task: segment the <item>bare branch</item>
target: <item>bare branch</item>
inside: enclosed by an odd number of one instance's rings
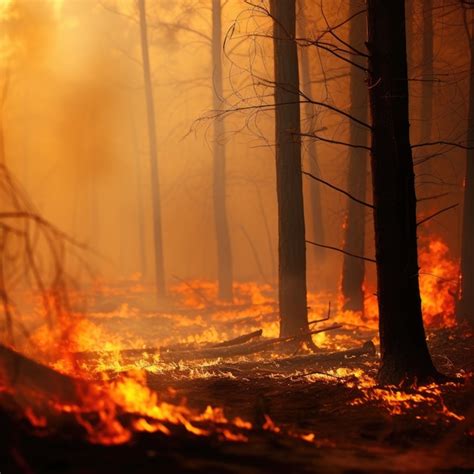
[[[371,258],[354,254],[351,253],[339,248],[314,242],[313,241],[305,240],[306,243],[319,247],[328,249],[336,251],[352,257],[360,259],[374,263],[376,263],[376,260]]]
[[[421,225],[421,224],[425,223],[435,217],[441,214],[458,206],[459,204],[457,203],[442,209],[431,215],[430,215],[418,222],[417,221],[417,226]]]
[[[370,147],[363,145],[352,144],[347,142],[338,141],[333,139],[326,138],[319,135],[314,134],[310,133],[300,133],[301,136],[305,136],[307,137],[314,138],[321,141],[333,144],[346,146],[351,148],[355,148],[364,149],[370,151],[371,149]]]
[[[413,145],[410,147],[415,148],[423,147],[427,146],[444,145],[455,147],[467,150],[474,149],[474,146],[470,146],[459,143],[454,142],[442,141],[436,141],[432,142],[427,142]]]
[[[333,185],[330,183],[308,172],[302,170],[302,174],[306,175],[319,182],[334,190],[335,190],[345,195],[349,198],[356,202],[369,208],[374,209],[373,205],[359,199],[354,196],[346,191]]]

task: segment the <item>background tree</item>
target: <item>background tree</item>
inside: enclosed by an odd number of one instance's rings
[[[416,203],[412,154],[409,137],[408,107],[409,103],[407,72],[404,0],[368,0],[369,89],[372,125],[371,169],[372,167],[375,240],[377,267],[377,286],[381,356],[379,379],[384,384],[398,384],[404,382],[423,382],[439,376],[432,362],[427,346],[422,316],[418,274]]]
[[[273,20],[274,71],[275,81],[274,93],[275,101],[276,172],[278,213],[278,230],[280,336],[293,335],[308,328],[306,289],[305,226],[303,202],[301,163],[299,78],[297,48],[295,40],[295,0],[270,0],[270,12]]]
[[[316,242],[325,243],[325,236],[322,212],[321,193],[321,184],[313,180],[308,183],[308,189],[311,219],[312,239]],[[301,72],[301,90],[305,96],[312,97],[312,86],[310,57],[309,53],[310,47],[306,45],[300,49]],[[318,176],[321,174],[318,161],[316,141],[311,138],[307,143],[306,147],[308,168],[311,174]],[[306,125],[308,135],[314,130],[316,122],[315,110],[311,103],[305,101],[304,110],[304,120]],[[299,0],[298,6],[301,18],[300,25],[301,32],[300,36],[304,37],[309,35],[307,18],[309,9],[307,9],[305,0]],[[321,247],[314,247],[315,256],[318,262],[325,257],[325,249]]]
[[[474,325],[474,6],[468,9],[465,5],[464,14],[465,26],[469,44],[470,58],[469,81],[469,92],[467,138],[466,165],[464,189],[464,201],[462,231],[461,268],[461,274],[460,297],[457,309],[458,317],[462,320],[468,320],[473,327]]]
[[[150,161],[151,183],[153,218],[154,246],[155,260],[155,279],[157,295],[162,297],[166,292],[165,284],[164,263],[162,229],[162,221],[160,187],[158,171],[157,154],[156,121],[155,115],[153,93],[150,66],[147,29],[146,7],[145,0],[138,0],[140,23],[140,31],[142,58],[145,90]]]
[[[363,255],[365,244],[365,207],[352,199],[347,199],[347,212],[344,241],[344,250],[348,253],[344,255],[341,288],[344,300],[343,306],[344,310],[364,311],[364,295],[363,286],[365,274],[365,265],[364,260],[352,257],[347,254]],[[350,0],[349,18],[351,18],[349,35],[350,55],[350,107],[349,114],[362,122],[366,122],[368,117],[368,98],[365,69],[367,65],[365,48],[366,28],[366,15],[359,13],[364,11],[365,2],[361,0]],[[368,139],[368,132],[367,128],[350,119],[349,139],[348,174],[348,193],[365,202],[367,175],[367,149],[359,147],[367,147]]]
[[[215,118],[214,125],[213,156],[213,203],[217,250],[218,297],[224,300],[232,300],[233,268],[232,256],[226,205],[226,150],[224,138],[224,117],[219,115]],[[222,11],[221,0],[212,0],[212,59],[213,81],[213,108],[216,112],[222,109],[223,95],[222,49]]]

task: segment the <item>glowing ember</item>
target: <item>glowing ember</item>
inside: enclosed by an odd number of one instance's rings
[[[428,413],[425,417],[442,417],[459,421],[465,418],[449,410],[445,405],[440,388],[437,384],[432,384],[415,388],[408,392],[402,391],[397,387],[379,387],[374,380],[362,371],[357,371],[356,378],[352,381],[348,382],[348,385],[356,386],[364,393],[363,397],[358,398],[351,402],[352,405],[361,405],[371,401],[384,408],[392,415],[401,415],[418,408],[429,408]]]

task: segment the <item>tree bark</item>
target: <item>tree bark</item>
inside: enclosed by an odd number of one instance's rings
[[[213,155],[213,199],[215,230],[216,234],[217,254],[218,297],[223,300],[231,301],[233,296],[233,267],[231,247],[226,204],[226,149],[224,139],[225,130],[223,117],[216,117],[214,124]],[[213,77],[213,107],[215,111],[222,109],[223,92],[222,49],[221,0],[212,0],[212,55]]]
[[[457,315],[460,321],[468,321],[474,328],[474,148],[474,106],[474,10],[469,10],[472,16],[471,21],[471,30],[469,39],[470,51],[470,82],[468,120],[467,143],[470,148],[466,151],[466,165],[464,189],[464,199],[462,233],[461,266],[461,274],[460,297],[457,307]]]
[[[412,66],[413,46],[413,29],[415,10],[414,0],[405,0],[405,15],[406,35],[407,51],[407,55],[408,71],[410,71]]]
[[[425,143],[431,141],[433,90],[433,10],[433,0],[423,0],[423,29],[422,52],[422,80],[421,103],[421,118],[420,143]],[[425,172],[429,172],[431,167],[429,159],[425,164]]]
[[[364,295],[363,286],[365,275],[365,264],[363,260],[351,257],[345,253],[343,260],[343,266],[341,288],[344,300],[343,309],[364,312]],[[350,92],[351,98],[350,115],[363,122],[367,122],[368,112],[368,95],[365,72],[355,65],[367,68],[367,60],[353,50],[350,56],[352,62],[350,76]],[[348,198],[344,245],[345,252],[363,256],[365,248],[365,207]],[[352,195],[364,201],[366,196],[367,166],[367,153],[365,149],[349,147],[348,192]],[[358,51],[365,53],[366,25],[365,15],[356,13],[363,10],[365,2],[361,0],[350,0],[350,17],[353,17],[350,23],[349,44]],[[368,142],[368,130],[351,119],[350,124],[350,137],[349,141],[351,144],[367,146]]]
[[[317,182],[313,180],[308,181],[308,189],[310,208],[312,234],[309,239],[321,243],[325,243],[325,234],[323,225],[321,195],[321,185]],[[311,71],[308,46],[300,48],[301,72],[301,90],[307,97],[312,97]],[[309,140],[307,144],[307,161],[310,173],[320,177],[321,174],[318,162],[317,148],[315,140]],[[316,121],[315,111],[313,105],[309,103],[305,103],[304,108],[304,116],[308,129],[308,133],[313,132]],[[301,36],[307,37],[309,33],[307,27],[306,14],[308,10],[305,4],[305,0],[300,0],[298,5],[301,15]],[[314,252],[317,261],[321,261],[325,256],[325,249],[316,246]],[[303,194],[306,202],[306,193]]]
[[[404,0],[368,0],[369,93],[372,122],[371,162],[373,185],[374,221],[377,268],[377,285],[381,358],[379,381],[384,384],[424,382],[439,376],[433,364],[427,347],[422,317],[418,275],[416,201],[412,153],[409,138],[409,108],[406,51]]]
[[[131,131],[132,151],[134,155],[134,166],[136,185],[136,203],[137,221],[140,269],[142,280],[146,280],[147,276],[146,242],[145,233],[145,220],[144,211],[143,188],[141,166],[140,152],[138,142],[136,123],[133,114],[133,108],[130,106],[130,125]]]
[[[141,47],[146,101],[149,147],[151,182],[152,203],[153,215],[154,249],[155,255],[155,278],[156,290],[158,297],[164,296],[166,291],[165,282],[162,228],[162,223],[160,186],[158,170],[157,155],[156,122],[150,66],[147,29],[146,10],[145,0],[138,0],[140,23]]]
[[[278,232],[280,335],[284,337],[296,334],[308,330],[306,286],[305,227],[303,201],[301,165],[301,158],[299,76],[298,67],[297,46],[295,40],[295,0],[271,0],[270,9],[273,20],[274,69],[275,77],[275,110],[276,170],[278,213]]]

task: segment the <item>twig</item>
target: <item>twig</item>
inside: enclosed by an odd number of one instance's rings
[[[376,263],[376,260],[371,258],[354,254],[351,253],[339,248],[314,242],[313,241],[305,240],[306,243],[319,247],[330,249],[344,254],[349,256],[371,262]]]
[[[425,223],[435,217],[441,214],[458,206],[459,204],[457,203],[442,209],[431,215],[430,215],[418,222],[417,221],[417,226],[421,225],[421,224]]]
[[[330,319],[331,307],[331,303],[329,300],[328,306],[328,310],[327,315],[325,318],[317,320],[313,320],[308,322],[308,325],[316,324],[317,323],[326,321]]]
[[[250,341],[250,340],[261,336],[263,331],[260,328],[259,330],[252,332],[248,334],[237,337],[236,338],[213,345],[212,347],[216,348],[219,347],[227,347],[244,343]]]
[[[428,142],[417,144],[412,145],[411,148],[425,147],[426,146],[445,145],[455,147],[463,149],[468,150],[474,149],[474,147],[466,145],[459,143],[444,141],[436,141],[432,142]]]
[[[374,209],[373,205],[359,199],[342,189],[337,187],[334,185],[308,172],[302,170],[302,174],[306,175],[319,182],[345,195],[349,198],[360,204],[370,208]]]

